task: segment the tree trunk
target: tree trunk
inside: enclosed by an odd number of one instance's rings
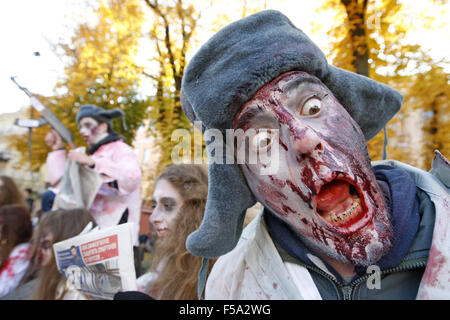
[[[353,47],[353,54],[354,58],[353,63],[356,73],[369,77],[369,65],[368,61],[369,57],[368,54],[369,52],[367,43],[367,39],[365,15],[367,6],[367,0],[364,0],[362,4],[358,4],[358,0],[341,0],[341,2],[345,7],[350,27],[351,42]]]

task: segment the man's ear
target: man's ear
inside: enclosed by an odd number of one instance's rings
[[[105,133],[108,134],[109,132],[108,128],[108,124],[105,122],[103,122],[99,124],[99,127],[101,131],[101,133]]]

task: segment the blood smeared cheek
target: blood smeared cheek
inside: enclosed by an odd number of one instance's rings
[[[361,129],[355,121],[341,105],[333,97],[329,97],[331,101],[327,109],[328,113],[328,117],[324,118],[317,131],[320,136],[329,146],[329,150],[340,162],[344,162],[349,157],[358,157],[364,159],[366,163],[369,163],[367,148],[364,136]]]
[[[290,165],[285,159],[286,153],[280,150],[280,163],[283,164],[275,174],[267,175],[259,175],[260,169],[258,165],[252,165],[246,164],[241,166],[242,170],[250,188],[256,199],[272,212],[300,232],[312,233],[311,228],[311,222],[313,218],[313,211],[310,205],[310,197],[306,188],[297,186],[290,174],[291,170]]]
[[[258,201],[297,230],[308,234],[312,234],[311,228],[313,219],[315,219],[313,208],[311,202],[315,190],[312,185],[312,181],[317,178],[317,174],[303,164],[296,161],[297,155],[288,141],[291,136],[291,130],[287,124],[281,124],[278,139],[279,168],[275,173],[267,175],[260,175],[262,164],[246,164],[241,166],[243,172],[250,188]],[[320,167],[321,162],[317,160],[317,172],[323,172],[323,168]]]

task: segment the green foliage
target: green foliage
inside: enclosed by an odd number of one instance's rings
[[[148,31],[149,36],[153,43],[156,55],[152,59],[159,67],[151,74],[145,74],[154,80],[157,95],[150,100],[148,117],[152,120],[151,127],[156,138],[162,154],[157,170],[157,174],[166,166],[171,163],[171,153],[173,148],[178,142],[171,139],[173,131],[177,129],[186,129],[192,132],[193,128],[183,111],[181,107],[180,96],[182,79],[186,65],[186,55],[192,44],[192,38],[196,30],[199,13],[194,9],[194,5],[179,0],[172,2],[162,2],[147,0],[145,2],[151,15],[153,23]]]

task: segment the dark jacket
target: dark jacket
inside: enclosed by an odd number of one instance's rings
[[[290,255],[284,250],[274,241],[275,244],[283,260],[296,263],[305,267],[309,270],[314,282],[318,289],[323,300],[368,300],[381,299],[386,300],[397,299],[404,300],[415,299],[424,272],[428,257],[432,239],[435,217],[433,204],[426,193],[417,188],[417,195],[419,199],[419,209],[420,221],[418,230],[415,238],[407,253],[398,265],[389,269],[381,270],[380,283],[380,289],[372,288],[374,287],[366,284],[371,281],[373,273],[367,273],[358,277],[347,284],[337,280],[322,270],[315,266],[304,262]]]

